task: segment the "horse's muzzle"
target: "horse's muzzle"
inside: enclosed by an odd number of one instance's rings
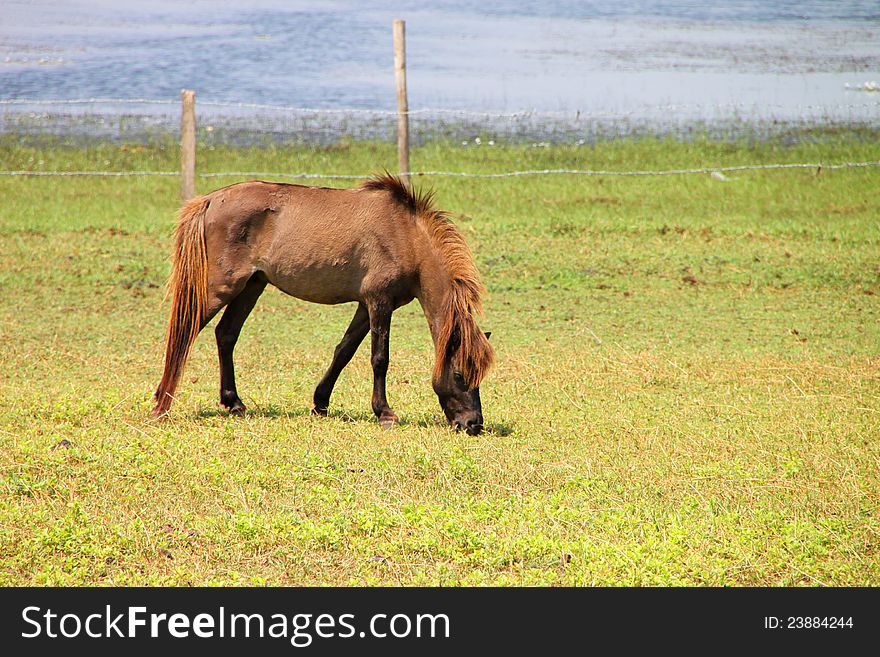
[[[456,431],[465,431],[468,435],[475,436],[480,434],[484,428],[481,420],[476,418],[471,418],[463,422],[458,420],[453,421],[453,426]]]

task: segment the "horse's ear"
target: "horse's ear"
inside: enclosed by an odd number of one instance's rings
[[[459,328],[456,324],[452,330],[446,345],[446,349],[445,358],[448,359],[458,350],[461,345],[461,333]]]
[[[492,338],[491,337],[491,331],[487,332],[484,332],[485,337],[488,339]]]

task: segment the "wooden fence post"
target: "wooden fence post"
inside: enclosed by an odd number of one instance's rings
[[[195,161],[196,155],[195,132],[195,92],[191,90],[181,89],[182,108],[180,134],[181,158],[181,195],[183,202],[195,197]]]
[[[398,155],[400,175],[405,182],[409,180],[410,167],[409,162],[409,139],[408,106],[406,83],[405,21],[397,19],[393,21],[394,62],[397,97],[398,119]]]

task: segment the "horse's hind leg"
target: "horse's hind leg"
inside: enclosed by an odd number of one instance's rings
[[[353,317],[342,339],[335,349],[332,361],[328,369],[316,387],[314,394],[314,403],[313,414],[326,416],[332,391],[341,372],[350,361],[361,343],[369,331],[370,327],[369,314],[365,305],[359,304]]]
[[[218,349],[220,372],[220,404],[233,414],[242,415],[246,409],[238,395],[236,387],[233,358],[233,351],[243,325],[266,286],[267,280],[263,274],[257,272],[247,282],[242,291],[229,302],[215,329],[215,333]]]
[[[163,376],[154,394],[156,405],[153,411],[154,417],[160,417],[166,414],[172,401],[190,350],[198,334],[226,304],[235,294],[235,290],[230,287],[219,290],[209,288],[201,317],[196,327],[193,327],[195,317],[191,314],[182,313],[175,315],[174,304],[166,338],[166,352]],[[175,289],[175,303],[187,307],[192,307],[193,302],[188,289],[181,293]]]

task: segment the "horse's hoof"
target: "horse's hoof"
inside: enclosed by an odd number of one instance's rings
[[[311,413],[316,416],[325,417],[328,415],[328,409],[325,407],[322,408],[317,406],[312,409]]]
[[[223,404],[220,405],[227,411],[229,415],[240,417],[245,415],[247,410],[244,404],[240,401],[236,401],[230,406]]]
[[[392,429],[396,427],[399,421],[398,417],[392,412],[388,412],[379,417],[379,423],[382,428],[388,430]]]

